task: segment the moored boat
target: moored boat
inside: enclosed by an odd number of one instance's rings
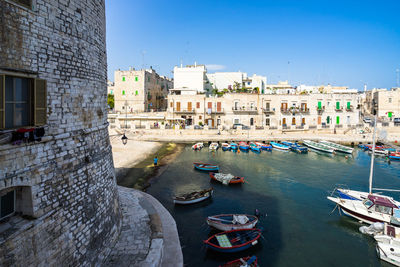
[[[193,163],[195,169],[196,168],[198,170],[211,172],[214,171],[219,171],[219,166],[211,164],[206,163],[202,163],[197,162]]]
[[[222,150],[225,151],[232,149],[231,148],[231,146],[227,143],[222,143],[221,146]]]
[[[332,142],[326,141],[321,141],[320,143],[325,145],[335,150],[336,151],[344,153],[351,154],[353,152],[353,148],[352,148],[338,144]]]
[[[245,142],[241,141],[240,143],[239,141],[239,148],[242,150],[248,151],[249,149],[249,145]]]
[[[256,267],[258,266],[257,257],[255,256],[251,256],[253,257],[245,257],[241,258],[228,262],[225,264],[221,266],[221,265],[218,267]]]
[[[254,143],[262,148],[260,149],[267,150],[271,150],[272,148],[272,146],[268,144],[257,142]]]
[[[235,184],[244,183],[244,177],[234,176],[230,174],[216,173],[210,172],[209,174],[210,178],[216,181],[220,182],[224,184]]]
[[[271,146],[274,148],[282,150],[289,150],[290,148],[289,146],[275,142],[270,142]]]
[[[243,229],[227,231],[220,233],[214,235],[207,239],[203,241],[207,247],[216,251],[221,252],[233,253],[245,250],[257,244],[258,240],[261,236],[261,230],[253,228],[254,229]]]
[[[393,152],[395,153],[390,153],[389,155],[389,159],[394,160],[400,160],[400,152]]]
[[[213,142],[209,145],[209,149],[212,150],[217,150],[219,148],[219,144],[215,142]]]
[[[201,150],[203,147],[203,143],[197,143],[193,145],[192,148],[194,150]]]
[[[400,239],[391,237],[386,235],[376,235],[374,237],[377,242],[376,249],[378,255],[380,259],[396,266],[400,266]]]
[[[251,150],[255,152],[261,152],[261,147],[252,142],[249,144]]]
[[[252,215],[240,214],[219,214],[221,215],[208,216],[206,220],[208,225],[222,231],[227,231],[241,229],[250,229],[255,227],[255,226],[258,222],[258,220],[257,216]]]
[[[197,191],[185,194],[179,195],[174,197],[173,200],[175,204],[182,204],[180,205],[192,204],[200,202],[207,199],[211,197],[213,192],[213,188],[209,188],[201,191]]]
[[[303,143],[305,145],[308,147],[312,148],[316,150],[329,153],[333,153],[334,151],[333,149],[323,144],[315,142],[308,140],[304,140]]]
[[[230,143],[230,146],[232,150],[237,150],[238,148],[238,144],[234,142]]]

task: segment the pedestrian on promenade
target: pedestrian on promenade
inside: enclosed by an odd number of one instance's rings
[[[157,166],[158,160],[157,155],[154,159],[154,166]]]

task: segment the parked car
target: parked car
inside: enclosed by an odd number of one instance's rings
[[[241,126],[243,130],[250,130],[250,127],[242,124],[241,123],[237,123],[233,125],[233,129],[237,129],[240,125]]]
[[[393,120],[395,125],[399,125],[400,123],[400,117],[398,118],[394,118],[394,120]]]
[[[368,117],[364,117],[363,119],[364,123],[372,123],[372,119]]]
[[[203,126],[199,125],[194,125],[194,129],[198,129],[196,130],[200,129],[203,129]]]

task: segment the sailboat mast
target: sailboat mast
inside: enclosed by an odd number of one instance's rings
[[[376,144],[375,139],[376,133],[377,115],[378,114],[375,114],[374,121],[373,142],[372,149],[371,164],[370,168],[369,185],[369,194],[373,193],[372,192],[372,186],[373,172],[374,162],[375,148]]]

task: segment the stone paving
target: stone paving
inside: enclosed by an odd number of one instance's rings
[[[122,223],[120,236],[115,246],[111,251],[106,260],[104,261],[103,266],[139,266],[143,267],[164,266],[183,266],[183,258],[178,237],[176,225],[173,219],[165,209],[156,199],[145,193],[132,189],[119,186],[118,189],[123,218]],[[163,254],[174,254],[172,258],[168,256],[163,259]],[[169,216],[164,216],[166,212]],[[171,232],[173,237],[169,237]],[[165,264],[164,259],[169,265]],[[168,240],[164,239],[168,236]]]

